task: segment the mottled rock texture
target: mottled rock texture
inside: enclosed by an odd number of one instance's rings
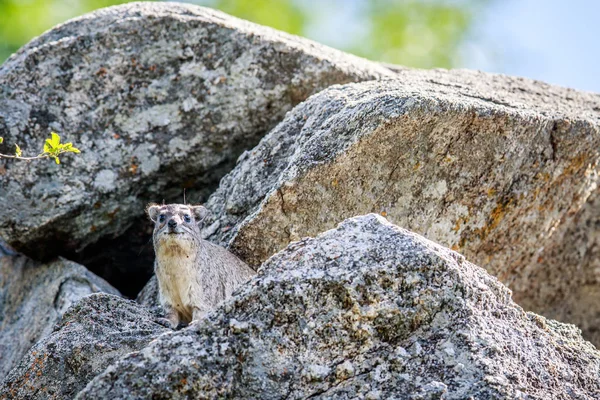
[[[95,292],[105,292],[118,295],[119,293],[107,283],[80,265],[63,259],[56,260],[47,264],[41,264],[21,255],[6,253],[0,244],[0,383],[5,376],[37,341],[51,333],[54,326],[71,305],[83,297]]]
[[[163,334],[143,349],[125,356],[91,381],[76,398],[155,398],[309,398],[486,399],[591,399],[600,397],[600,353],[581,337],[578,328],[525,312],[511,300],[509,290],[482,269],[466,261],[463,256],[389,223],[382,217],[373,214],[350,219],[315,238],[295,242],[263,264],[257,276],[244,286],[227,302],[198,324],[180,331]]]
[[[79,156],[64,156],[62,167],[51,162],[26,163],[0,160],[0,235],[16,249],[37,258],[78,250],[103,237],[122,233],[138,218],[149,201],[182,200],[183,188],[194,188],[188,194],[188,201],[194,202],[207,195],[244,149],[253,147],[294,105],[331,84],[373,79],[394,74],[387,68],[315,43],[231,17],[219,12],[195,6],[170,3],[135,3],[101,10],[60,25],[26,45],[0,67],[0,136],[5,137],[0,152],[12,152],[17,142],[25,154],[38,154],[52,129],[82,150]]]
[[[466,71],[398,71],[399,80],[361,83],[330,87],[290,111],[284,120],[252,150],[242,154],[235,169],[223,179],[219,188],[206,205],[213,211],[203,231],[209,239],[228,246],[251,265],[258,265],[290,242],[331,228],[346,218],[370,212],[380,213],[397,224],[463,253],[512,288],[517,302],[527,308],[583,326],[585,336],[600,344],[600,275],[596,258],[598,235],[597,179],[600,142],[600,96],[523,79]]]
[[[34,345],[16,367],[9,373],[0,389],[0,398],[21,399],[68,399],[72,398],[94,377],[127,353],[140,349],[168,329],[155,322],[155,317],[150,312],[133,301],[103,293],[97,293],[84,298],[67,311],[51,335],[44,338]]]

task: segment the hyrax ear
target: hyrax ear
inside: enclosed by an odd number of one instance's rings
[[[160,211],[161,207],[155,204],[149,204],[147,208],[146,207],[146,211],[149,217],[152,221],[156,222],[157,217]]]
[[[202,221],[208,214],[208,210],[205,207],[201,206],[192,206],[191,208],[196,220],[198,223]]]

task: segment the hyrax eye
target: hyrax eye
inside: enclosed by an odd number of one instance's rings
[[[185,216],[184,214],[184,220],[186,223],[190,223],[191,222],[191,218],[190,216],[186,214]]]
[[[164,215],[160,215],[159,218],[159,222],[164,222],[165,220],[165,215],[163,214]]]

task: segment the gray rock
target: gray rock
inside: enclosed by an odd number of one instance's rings
[[[598,237],[597,208],[576,220],[597,191],[600,139],[600,95],[574,91],[523,79],[466,71],[398,71],[400,80],[369,82],[330,87],[288,112],[287,117],[254,148],[241,156],[235,169],[225,177],[206,205],[212,212],[203,230],[208,239],[227,246],[254,267],[293,241],[328,230],[346,218],[371,212],[380,213],[395,223],[463,253],[513,289],[517,301],[533,311],[547,312],[554,307],[562,307],[561,319],[585,327],[584,337],[594,338],[591,330],[600,328],[600,280],[595,257],[585,262],[579,254],[588,254],[595,242],[585,239],[566,239],[572,232],[561,238],[557,235],[575,222],[592,237]],[[550,250],[561,257],[548,257],[540,264],[540,255]]]
[[[125,356],[91,381],[76,398],[176,398],[297,398],[498,399],[533,398],[556,399],[591,399],[600,397],[600,352],[581,338],[578,328],[525,312],[511,300],[509,290],[482,269],[464,260],[462,256],[388,222],[380,216],[372,214],[350,219],[313,239],[306,239],[293,243],[263,264],[257,276],[242,288],[227,302],[196,325],[181,331],[163,334],[143,349]]]
[[[90,380],[124,355],[143,347],[168,329],[155,322],[155,317],[144,308],[132,301],[104,293],[96,293],[83,298],[67,311],[62,320],[53,333],[36,343],[18,365],[9,373],[0,389],[0,398],[23,399],[64,399],[73,398]]]
[[[63,167],[50,162],[31,162],[0,161],[0,198],[4,199],[0,213],[0,235],[16,249],[37,259],[80,249],[102,237],[123,233],[142,213],[147,201],[181,200],[183,188],[195,188],[188,195],[188,201],[195,202],[207,195],[244,149],[250,148],[295,105],[314,93],[333,84],[379,78],[395,74],[383,66],[326,47],[313,42],[234,18],[213,10],[175,3],[135,3],[100,10],[60,25],[29,43],[0,66],[0,135],[5,139],[0,151],[12,153],[17,142],[26,154],[38,154],[52,129],[82,150],[80,155],[63,157]]]
[[[54,326],[61,318],[65,311],[75,302],[85,296],[100,291],[118,295],[119,293],[106,282],[92,273],[82,266],[64,259],[56,260],[47,264],[41,264],[21,255],[8,255],[2,251],[4,247],[0,245],[0,361],[0,382],[5,376],[37,341],[51,333]]]
[[[573,321],[582,329],[585,338],[600,347],[600,193],[596,188],[580,210],[566,217],[543,247],[538,250],[538,258],[525,267],[522,273],[522,288],[514,299],[523,307],[534,310],[547,317],[563,321]],[[528,292],[537,294],[534,296],[522,296]]]

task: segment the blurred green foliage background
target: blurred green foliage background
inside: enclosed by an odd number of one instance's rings
[[[460,65],[460,46],[467,38],[477,14],[490,0],[197,0],[187,2],[219,9],[235,16],[301,36],[374,60],[422,68],[443,67],[448,68]],[[59,23],[99,8],[129,2],[121,0],[0,0],[0,63],[28,41]]]

